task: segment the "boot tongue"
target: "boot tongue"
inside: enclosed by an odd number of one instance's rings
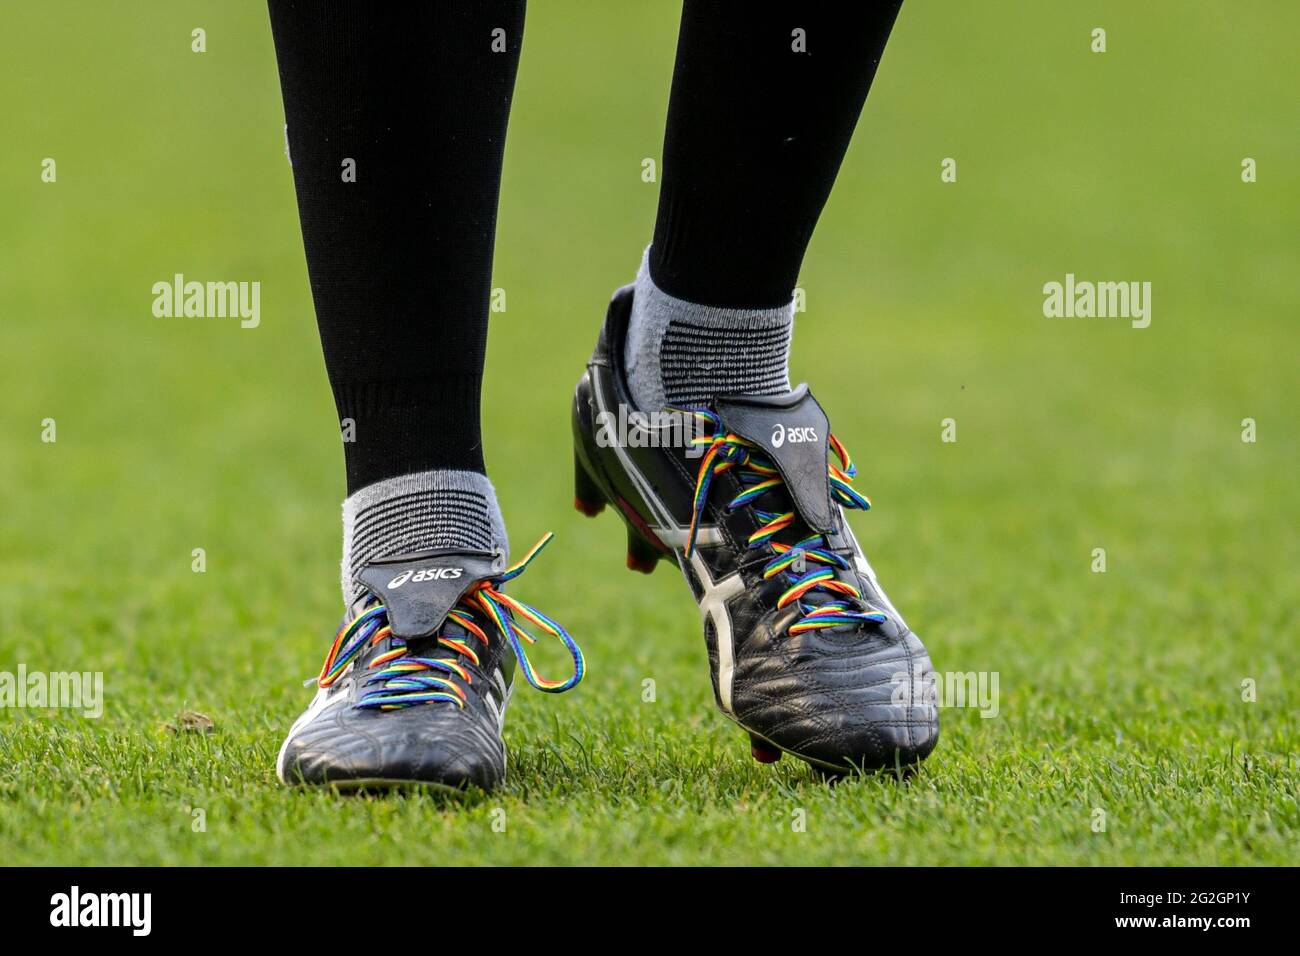
[[[791,392],[777,396],[725,396],[714,400],[714,407],[726,428],[753,443],[776,465],[800,518],[816,533],[834,532],[837,528],[828,475],[829,420],[805,383]]]
[[[448,613],[467,591],[481,581],[503,572],[507,564],[503,552],[469,551],[453,549],[434,549],[378,559],[367,564],[357,573],[357,580],[383,602],[394,635],[409,640],[430,637],[442,626]]]

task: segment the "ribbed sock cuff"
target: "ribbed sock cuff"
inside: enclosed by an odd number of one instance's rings
[[[414,473],[376,482],[356,491],[343,502],[342,588],[345,604],[350,604],[365,590],[355,582],[356,573],[369,562],[381,557],[436,548],[455,548],[508,551],[508,540],[493,486],[485,475],[471,471],[440,470]]]
[[[675,297],[656,286],[649,272],[650,251],[647,247],[637,275],[630,323],[624,351],[624,363],[632,396],[641,410],[657,410],[668,404],[681,405],[700,404],[720,394],[772,395],[790,391],[788,360],[793,330],[793,302],[773,309],[723,308],[692,303]]]

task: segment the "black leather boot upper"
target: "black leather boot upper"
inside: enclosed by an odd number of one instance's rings
[[[913,763],[927,756],[938,740],[938,715],[932,695],[918,690],[933,685],[933,670],[927,652],[880,587],[843,514],[843,502],[864,504],[850,488],[851,476],[828,470],[836,461],[827,418],[806,385],[780,397],[723,396],[689,414],[646,415],[634,408],[623,375],[621,358],[633,291],[629,286],[615,294],[594,354],[574,394],[573,423],[579,479],[616,507],[643,554],[676,558],[702,612],[715,696],[721,709],[757,738],[827,769],[874,768]],[[711,452],[734,460],[713,463],[699,519],[695,520],[697,482]],[[791,602],[787,592],[811,573],[824,579]],[[733,508],[770,471],[769,489]],[[792,515],[778,532],[768,535],[775,516]],[[785,558],[794,564],[771,572]]]
[[[489,791],[505,778],[506,752],[501,733],[518,659],[526,662],[511,609],[515,602],[498,589],[523,566],[507,571],[503,554],[442,549],[381,559],[366,566],[357,576],[368,592],[355,603],[323,668],[316,698],[291,729],[279,755],[278,773],[283,782],[361,786],[414,782],[460,789],[472,786]],[[580,681],[583,671],[582,653],[562,629],[557,630],[575,657],[575,675],[561,684],[544,683],[527,668],[525,674],[543,690],[564,690]]]

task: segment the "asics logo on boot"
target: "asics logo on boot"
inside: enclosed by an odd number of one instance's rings
[[[813,426],[793,427],[784,426],[778,423],[773,429],[771,437],[771,445],[775,448],[779,448],[786,443],[805,443],[818,441],[816,430]]]
[[[388,582],[388,587],[394,589],[399,588],[409,581],[415,583],[433,580],[444,580],[460,578],[464,569],[457,567],[442,567],[416,570],[407,570],[396,576]]]

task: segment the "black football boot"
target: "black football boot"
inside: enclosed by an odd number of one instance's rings
[[[822,770],[841,772],[910,766],[927,757],[938,740],[938,715],[933,694],[933,669],[925,648],[886,597],[843,515],[843,507],[869,508],[869,502],[851,487],[855,469],[806,384],[779,397],[723,396],[702,407],[641,412],[634,407],[621,365],[634,287],[616,291],[594,353],[576,390],[573,412],[575,448],[575,507],[592,516],[612,503],[627,526],[629,568],[648,572],[669,555],[676,559],[701,611],[715,697],[720,709],[750,734],[753,757],[769,763],[786,751]]]
[[[547,692],[565,691],[581,681],[585,667],[580,649],[557,623],[502,592],[506,581],[516,577],[549,539],[548,535],[522,561],[507,570],[504,554],[441,549],[382,558],[363,567],[356,579],[368,590],[351,608],[324,663],[312,703],[291,728],[278,756],[277,774],[288,785],[327,785],[339,789],[382,789],[406,785],[461,791],[474,787],[488,792],[503,781],[507,762],[502,730],[517,661],[531,684]],[[561,639],[573,658],[574,674],[565,682],[544,682],[531,668],[521,642],[533,640],[518,617]]]

